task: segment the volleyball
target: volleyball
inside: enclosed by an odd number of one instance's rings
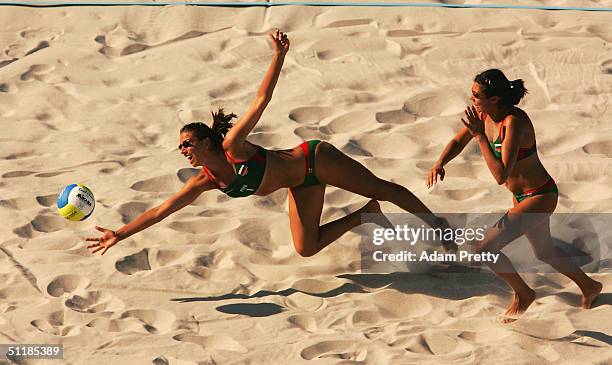
[[[82,184],[70,184],[63,189],[58,196],[57,203],[58,210],[60,215],[65,218],[72,221],[81,221],[87,219],[93,212],[95,205],[95,199],[92,191]]]

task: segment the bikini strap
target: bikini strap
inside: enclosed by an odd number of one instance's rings
[[[503,142],[503,140],[505,137],[505,121],[506,119],[504,117],[504,121],[503,119],[500,126],[498,138],[500,139],[500,142]]]
[[[225,153],[226,158],[228,158],[232,164],[238,163],[232,158],[232,157],[229,152],[224,150],[224,155]]]

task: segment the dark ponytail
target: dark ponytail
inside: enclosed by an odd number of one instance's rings
[[[524,85],[524,83],[522,79],[517,79],[510,82],[510,87],[509,98],[512,106],[513,105],[517,105],[523,97],[527,94],[527,90]]]
[[[210,138],[213,145],[216,149],[222,149],[222,143],[226,134],[233,125],[231,122],[232,119],[238,117],[233,113],[226,115],[221,107],[217,112],[211,112],[213,119],[212,128],[201,122],[195,122],[184,125],[179,132],[192,132],[197,139],[202,140],[206,138]]]
[[[527,94],[527,90],[522,79],[519,79],[511,81],[508,80],[501,70],[497,69],[489,69],[477,75],[474,80],[483,87],[483,92],[487,97],[498,96],[500,97],[500,104],[513,106],[518,104],[523,97]]]
[[[233,113],[228,114],[230,115],[225,115],[223,108],[219,108],[217,112],[211,112],[213,119],[212,130],[218,133],[222,136],[221,140],[223,139],[229,130],[233,125],[231,122],[232,119],[238,117]]]

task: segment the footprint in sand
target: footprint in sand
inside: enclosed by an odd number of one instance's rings
[[[118,57],[125,56],[141,52],[151,48],[151,46],[141,43],[134,43],[129,37],[124,29],[120,28],[115,28],[115,30],[121,29],[114,34],[95,36],[94,41],[102,45],[98,52],[108,57]]]
[[[143,271],[149,271],[168,266],[177,265],[188,262],[192,259],[191,251],[179,250],[159,250],[155,248],[148,249],[146,248],[136,253],[127,256],[119,260],[115,263],[115,268],[120,272],[127,275],[131,275]]]
[[[458,334],[457,337],[461,339],[480,344],[497,343],[501,341],[505,338],[512,335],[512,333],[502,328],[498,327],[499,328],[487,329],[481,329],[476,332],[472,331],[465,331]],[[457,316],[461,316],[462,313],[458,313]],[[479,305],[479,304],[474,302],[474,304]]]
[[[12,160],[31,157],[37,155],[36,151],[31,150],[30,151],[14,152],[8,154],[8,155],[0,157],[6,160]],[[32,172],[28,174],[32,174],[35,172]]]
[[[294,134],[301,138],[302,140],[306,140],[315,139],[324,140],[328,139],[329,135],[319,127],[315,125],[308,125],[306,126],[301,126],[294,129]]]
[[[60,231],[53,234],[42,235],[38,237],[25,240],[17,245],[18,247],[24,250],[35,251],[61,251],[65,253],[73,254],[72,259],[75,260],[79,260],[79,256],[89,253],[83,244],[83,243],[79,237],[75,237],[71,232],[64,231]]]
[[[31,222],[23,226],[17,228],[12,231],[20,237],[27,238],[31,238],[37,233],[47,233],[56,232],[65,229],[68,221],[58,216],[37,215]]]
[[[192,234],[197,234],[213,236],[237,230],[238,228],[243,229],[240,220],[234,218],[204,217],[199,219],[187,221],[177,221],[171,222],[168,226],[175,231]]]
[[[134,190],[145,192],[174,192],[179,190],[182,186],[179,180],[175,176],[171,175],[164,175],[136,182],[130,188]]]
[[[595,25],[589,26],[585,29],[590,32],[607,42],[612,42],[612,31],[608,25],[596,24],[598,25]]]
[[[111,312],[122,310],[125,306],[121,301],[109,293],[100,291],[89,291],[83,296],[76,294],[65,300],[65,306],[75,311],[85,313],[96,313],[108,311]]]
[[[55,66],[46,64],[38,64],[30,66],[28,70],[19,77],[23,81],[30,81],[32,80],[45,81],[48,79],[44,76],[55,70]]]
[[[351,360],[359,362],[364,361],[367,357],[368,352],[360,346],[360,344],[353,341],[341,340],[336,341],[323,341],[310,346],[300,352],[301,357],[306,360],[313,360],[319,358],[337,358],[347,360]]]
[[[258,221],[254,220],[243,220],[242,224],[236,223],[234,224],[238,226],[231,234],[242,244],[255,250],[261,249],[264,252],[271,250],[268,243],[271,242],[271,227],[263,225]]]
[[[371,123],[367,123],[371,120],[371,116],[360,111],[356,111],[354,112],[350,112],[343,115],[335,118],[326,125],[327,130],[328,134],[345,133],[358,133],[367,131],[377,127],[375,126],[373,127]]]
[[[75,170],[71,170],[67,171],[61,171],[53,172],[39,173],[33,176],[37,177],[44,178],[52,177],[68,173],[72,172]]]
[[[12,178],[29,176],[30,175],[35,174],[35,172],[31,171],[13,171],[5,173],[2,176],[2,178]]]
[[[14,210],[24,210],[36,207],[32,200],[27,198],[13,198],[15,199],[0,200],[0,207],[3,208]]]
[[[576,328],[565,314],[559,313],[557,314],[550,314],[548,319],[526,318],[522,317],[508,325],[507,328],[513,331],[533,337],[548,340],[557,340],[568,336],[575,332]]]
[[[17,86],[13,85],[15,84],[4,83],[0,83],[0,92],[11,94],[15,94],[18,90]],[[0,62],[0,67],[2,67],[2,62]]]
[[[287,320],[292,324],[300,328],[305,331],[312,333],[317,333],[322,334],[323,330],[318,328],[316,321],[311,315],[294,315],[287,318]]]
[[[299,124],[317,123],[329,117],[333,114],[333,109],[328,107],[306,106],[294,109],[289,112],[289,118]]]
[[[35,231],[45,233],[55,232],[66,228],[69,221],[63,218],[58,215],[48,216],[50,215],[37,215],[30,223]]]
[[[166,311],[149,309],[136,309],[123,312],[119,317],[114,319],[104,318],[97,318],[88,323],[87,326],[110,332],[134,332],[154,334],[159,335],[167,333],[171,330],[175,322],[176,318],[174,314]]]
[[[368,25],[374,23],[373,19],[365,18],[361,19],[346,19],[342,20],[334,21],[325,26],[321,27],[324,28],[334,28],[351,27],[355,26]]]
[[[27,238],[29,239],[33,237],[33,232],[32,227],[30,223],[26,224],[26,225],[13,229],[13,233],[14,233],[19,237],[23,238]]]
[[[418,354],[433,355],[441,355],[462,354],[462,356],[466,358],[471,356],[474,346],[468,342],[459,338],[452,333],[432,331],[428,331],[415,337],[411,336],[411,338],[405,346],[406,351]]]
[[[79,335],[82,325],[77,325],[69,324],[71,322],[66,316],[66,311],[57,311],[50,314],[47,318],[34,320],[29,323],[39,331],[49,335],[67,337]]]
[[[54,278],[45,286],[45,290],[48,295],[55,297],[60,297],[65,294],[70,294],[84,291],[91,283],[87,278],[77,275],[68,274],[64,275],[61,275]]]
[[[377,112],[375,116],[377,122],[381,123],[390,124],[400,124],[404,125],[413,123],[418,118],[415,114],[408,112],[404,110],[394,110],[390,111],[382,112]]]
[[[284,298],[283,303],[287,308],[294,310],[301,311],[305,311],[311,313],[320,310],[325,307],[325,303],[324,299],[318,296],[305,294],[305,293],[298,292],[292,294],[288,297]]]
[[[16,43],[12,43],[5,48],[3,53],[12,58],[9,62],[6,61],[0,62],[0,67],[41,50],[50,47],[50,42],[55,40],[60,36],[52,30],[42,28],[44,29],[27,30],[20,33],[21,40]],[[5,64],[1,63],[5,62]]]
[[[382,290],[372,295],[371,300],[378,308],[381,316],[385,318],[412,318],[423,317],[432,311],[433,307],[431,300],[426,295],[413,294],[409,296],[400,292],[393,290]],[[404,305],[398,305],[398,303],[407,303]]]
[[[586,144],[582,149],[587,153],[593,155],[601,155],[607,157],[612,157],[612,140],[608,140],[606,141],[594,142]]]
[[[381,322],[383,319],[379,312],[375,310],[356,310],[348,319],[349,323],[354,327],[360,328],[361,327],[369,327],[374,326]]]
[[[117,210],[121,215],[123,224],[126,224],[130,222],[150,208],[150,204],[139,202],[129,202],[119,206]]]
[[[602,74],[603,73],[608,75],[612,75],[612,58],[611,60],[607,60],[602,63],[600,67],[601,67]]]
[[[247,349],[230,337],[225,335],[219,334],[208,336],[202,336],[187,334],[179,334],[172,338],[178,341],[192,343],[200,346],[209,351],[221,350],[242,353],[246,353]]]
[[[242,90],[241,84],[237,82],[233,81],[229,81],[223,85],[212,89],[208,92],[208,96],[213,99],[221,99],[230,98],[235,95]]]
[[[207,34],[199,31],[189,31],[177,37],[154,44],[148,44],[147,39],[147,34],[135,34],[127,30],[120,25],[116,25],[114,28],[105,34],[99,35],[94,38],[94,41],[103,46],[97,51],[108,57],[121,57],[136,54],[154,48],[199,37]]]
[[[122,274],[130,275],[134,274],[138,272],[151,270],[148,257],[148,249],[144,249],[139,252],[125,257],[116,262],[115,267],[118,271],[124,273]]]
[[[195,176],[197,176],[201,173],[199,169],[189,168],[185,168],[177,171],[176,175],[182,183],[186,183],[187,181],[188,180]]]
[[[371,157],[374,155],[364,147],[359,144],[358,142],[351,140],[350,140],[345,144],[339,147],[339,149],[344,153],[350,156],[362,156]]]
[[[1,68],[10,64],[20,59],[16,58],[11,58],[13,59],[4,60],[0,61],[0,68]]]
[[[468,104],[464,91],[447,89],[440,89],[417,93],[413,95],[404,103],[403,110],[408,113],[423,117],[447,116],[457,114],[462,112]]]
[[[57,201],[57,194],[50,194],[52,195],[38,196],[37,195],[36,200],[40,206],[49,207],[55,206],[55,205]]]

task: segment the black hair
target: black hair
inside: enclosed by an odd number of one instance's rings
[[[206,138],[210,138],[214,147],[220,149],[225,136],[229,130],[233,125],[231,121],[232,119],[238,117],[233,113],[226,115],[223,109],[219,108],[217,112],[211,112],[213,119],[212,127],[209,127],[205,124],[201,122],[194,122],[184,125],[179,132],[192,132],[197,139],[202,140]]]
[[[500,69],[489,69],[479,74],[474,78],[474,82],[476,82],[482,86],[484,94],[488,97],[496,96],[500,96],[500,103],[504,105],[517,105],[520,101],[528,92],[522,79],[517,79],[510,82]]]

